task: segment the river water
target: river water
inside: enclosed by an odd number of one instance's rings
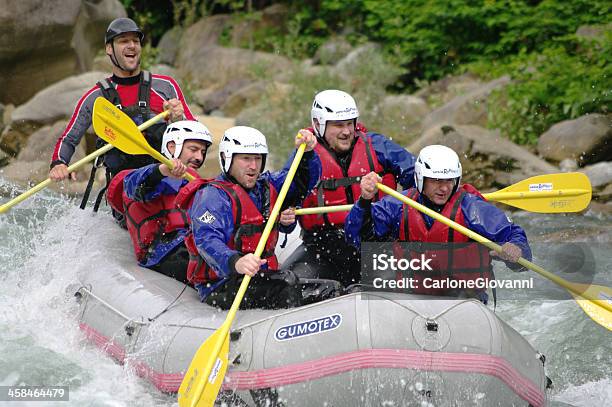
[[[129,367],[119,365],[85,340],[78,328],[77,315],[78,307],[72,296],[78,286],[77,269],[84,267],[96,268],[85,251],[96,250],[96,242],[103,241],[105,247],[112,247],[117,233],[122,233],[104,211],[94,216],[89,209],[83,211],[77,208],[79,203],[53,193],[43,191],[4,214],[0,214],[0,386],[23,385],[70,386],[70,402],[27,402],[9,403],[0,401],[0,405],[31,406],[176,406],[175,397],[160,393],[152,385],[135,375]],[[550,396],[552,406],[612,406],[612,337],[609,331],[594,322],[571,300],[564,300],[563,290],[556,289],[534,273],[527,271],[535,279],[540,295],[501,291],[496,314],[519,332],[538,350],[546,355],[547,374],[555,384]],[[612,266],[612,217],[592,214],[580,215],[546,215],[518,212],[513,214],[514,221],[525,227],[534,247],[534,262],[552,271],[567,264],[568,259],[558,260],[566,253],[578,248],[588,248],[595,271],[593,278],[596,284],[609,285]],[[23,191],[0,178],[0,203]],[[512,273],[499,265],[496,269],[497,277],[514,278]],[[570,272],[563,274],[563,278],[572,279]],[[582,242],[578,247],[567,242]]]

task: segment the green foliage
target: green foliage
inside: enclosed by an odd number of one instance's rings
[[[611,15],[609,0],[444,0],[313,0],[305,2],[301,0],[186,0],[168,1],[121,0],[130,15],[140,24],[154,44],[166,30],[175,25],[187,26],[206,14],[232,13],[234,26],[242,22],[259,22],[264,7],[280,2],[290,9],[285,20],[272,25],[260,25],[240,46],[301,59],[312,56],[331,36],[341,35],[354,45],[370,41],[381,44],[383,55],[388,62],[365,59],[356,68],[365,70],[340,78],[328,72],[313,76],[304,70],[293,72],[291,80],[294,90],[290,98],[283,100],[284,106],[301,106],[285,111],[278,122],[264,121],[266,111],[260,111],[256,120],[269,127],[268,132],[286,137],[308,122],[304,106],[308,106],[316,90],[333,87],[354,93],[365,115],[364,120],[372,128],[382,128],[389,123],[377,110],[377,104],[386,88],[410,93],[421,84],[437,80],[445,76],[470,71],[488,79],[510,74],[513,83],[490,96],[489,126],[500,128],[510,139],[520,143],[534,143],[539,135],[556,122],[589,113],[610,111],[610,70],[611,40],[609,31],[602,43],[588,43],[575,37],[576,30],[583,25],[609,24]],[[228,26],[222,34],[220,44],[229,45],[232,41],[232,27]],[[277,107],[270,104],[268,108],[274,111]],[[271,101],[279,98],[268,95]]]
[[[151,66],[156,64],[159,52],[157,48],[152,47],[150,43],[146,43],[142,46],[141,59],[141,68],[145,70],[150,70]]]
[[[605,113],[612,111],[612,35],[609,30],[602,43],[594,42],[580,41],[573,37],[567,43],[548,48],[539,53],[534,53],[517,58],[506,66],[506,70],[512,74],[513,82],[504,89],[492,94],[489,122],[491,127],[500,128],[502,132],[513,141],[523,144],[535,144],[539,136],[553,124],[563,120],[576,118],[585,114],[595,112]]]

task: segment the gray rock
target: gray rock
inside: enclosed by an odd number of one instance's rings
[[[432,127],[447,124],[473,124],[482,126],[486,126],[487,120],[487,100],[491,92],[504,86],[510,82],[510,77],[504,76],[495,80],[478,87],[463,95],[455,97],[451,101],[439,108],[431,112],[425,119],[423,123],[423,129],[428,129]]]
[[[609,184],[612,184],[612,161],[605,162],[601,162],[591,165],[587,166],[579,171],[587,175],[590,181],[593,188],[600,188],[604,187]]]
[[[352,48],[351,44],[343,37],[332,37],[332,38],[320,46],[317,50],[313,58],[313,64],[332,65],[344,58],[351,52]]]
[[[188,79],[193,87],[203,89],[213,86],[220,88],[233,81],[244,80],[253,82],[259,80],[258,76],[272,78],[277,74],[289,70],[293,63],[287,58],[273,54],[236,48],[227,48],[218,46],[196,47],[191,44],[185,49],[196,49],[191,53],[181,50],[176,62],[179,69],[179,76]],[[183,42],[185,42],[185,34]]]
[[[61,2],[61,7],[57,2],[42,0],[5,0],[0,8],[0,78],[10,78],[0,89],[0,101],[22,104],[40,90],[63,78],[77,73],[79,69],[89,69],[95,55],[103,46],[104,31],[110,20],[120,14],[125,15],[125,11],[118,0],[102,0],[94,1],[68,0]]]
[[[378,52],[381,48],[380,44],[370,43],[366,43],[356,48],[350,52],[336,64],[336,70],[339,74],[348,75],[350,76],[352,72],[362,64],[364,60],[368,59],[363,57],[366,56],[374,52]]]
[[[97,71],[106,72],[107,76],[111,76],[113,67],[112,63],[107,55],[103,54],[98,54],[94,59],[92,66],[92,71]]]
[[[380,114],[382,123],[387,123],[393,128],[398,128],[398,122],[404,136],[413,137],[421,133],[422,127],[422,123],[424,119],[431,110],[425,101],[419,97],[408,95],[389,95],[384,98],[380,105]],[[383,128],[379,129],[379,131],[388,136],[394,136],[391,133]]]
[[[158,63],[174,66],[175,61],[179,50],[180,42],[183,32],[183,28],[179,26],[176,26],[166,32],[162,37],[157,47],[158,53]]]
[[[233,19],[231,34],[231,38],[228,45],[234,47],[244,47],[252,49],[253,41],[254,37],[263,33],[271,33],[282,34],[286,33],[286,21],[288,21],[289,8],[286,4],[275,3],[254,14],[255,18]]]
[[[127,14],[122,4],[117,0],[86,0],[81,2],[81,9],[74,27],[74,31],[71,44],[76,53],[79,72],[84,72],[92,69],[94,59],[104,47],[104,34],[110,22],[114,19],[120,17],[127,17]]]
[[[422,98],[428,102],[432,106],[438,107],[449,102],[454,98],[458,96],[464,95],[484,85],[484,84],[476,75],[469,73],[452,76],[447,76],[439,80],[426,85],[417,91],[414,95]]]
[[[566,158],[574,159],[582,166],[602,160],[609,159],[612,155],[612,114],[605,115],[601,114],[589,114],[573,120],[567,120],[556,124],[540,136],[537,149],[540,154],[547,159],[554,161],[560,161]]]
[[[27,162],[39,160],[43,157],[50,163],[50,157],[59,136],[65,128],[68,122],[65,120],[61,120],[50,126],[45,126],[39,129],[30,135],[17,157],[18,160]],[[79,158],[76,158],[71,161],[74,161]]]
[[[0,168],[1,168],[9,164],[11,160],[11,157],[6,153],[2,150],[0,148]]]
[[[605,37],[604,34],[612,29],[612,23],[608,23],[607,25],[584,25],[579,27],[576,32],[576,36],[587,39],[594,39],[599,41],[603,41]]]
[[[107,73],[94,71],[67,78],[41,91],[26,103],[16,108],[11,115],[11,124],[15,129],[19,129],[25,124],[29,124],[34,123],[39,125],[53,123],[60,119],[66,118],[70,117],[79,98],[98,81],[106,77]]]
[[[177,76],[176,72],[177,72],[175,68],[166,64],[156,64],[152,66],[151,65],[150,70],[151,72],[156,74],[169,76],[173,77]]]
[[[563,172],[572,172],[577,170],[578,169],[578,165],[576,161],[572,159],[565,159],[560,162],[559,167]]]
[[[243,79],[234,79],[236,80],[231,80],[223,86],[219,88],[214,86],[206,89],[197,90],[194,94],[195,101],[202,107],[205,113],[211,112],[214,110],[218,109],[225,104],[228,98],[234,93],[253,82],[251,80]]]
[[[525,149],[500,136],[498,131],[491,131],[478,126],[470,125],[443,125],[430,128],[414,143],[407,149],[417,155],[424,146],[435,144],[445,145],[455,150],[461,159],[464,175],[464,180],[473,184],[479,188],[487,188],[491,186],[502,188],[534,175],[558,172],[558,169]]]

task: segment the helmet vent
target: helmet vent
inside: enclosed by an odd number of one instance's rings
[[[424,164],[427,169],[431,169],[430,165],[426,162]]]
[[[238,140],[234,139],[233,141],[235,145],[241,145],[241,144]]]
[[[326,107],[324,108],[328,111],[326,112],[333,113],[333,110],[328,107]]]

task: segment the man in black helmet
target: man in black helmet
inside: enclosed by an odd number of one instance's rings
[[[93,105],[96,98],[102,96],[119,107],[134,120],[135,124],[140,124],[164,110],[170,110],[169,121],[188,120],[195,120],[186,103],[182,92],[177,82],[169,76],[152,74],[147,71],[142,71],[140,67],[141,47],[144,35],[135,22],[128,18],[119,18],[112,21],[107,29],[105,37],[105,51],[113,65],[113,75],[99,82],[85,93],[78,102],[67,127],[58,139],[52,157],[49,178],[55,181],[60,181],[68,178],[75,179],[75,173],[69,174],[67,168],[75,149],[92,122]],[[124,169],[137,168],[154,162],[150,155],[131,156],[114,149],[104,156],[103,162],[107,169],[107,180]],[[145,134],[150,144],[156,149],[160,148],[161,140],[166,124],[150,127]],[[85,205],[93,179],[93,172],[81,206]],[[94,209],[99,205],[102,196],[100,193]]]

